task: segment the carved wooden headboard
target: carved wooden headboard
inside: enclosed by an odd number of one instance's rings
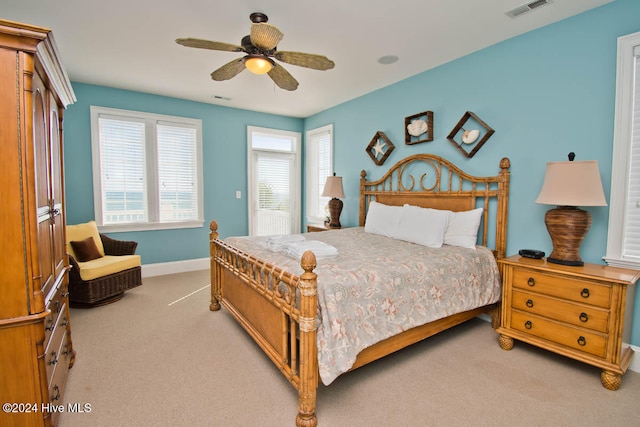
[[[372,200],[388,205],[400,205],[408,204],[423,207],[456,211],[463,211],[482,207],[484,211],[482,222],[479,232],[479,244],[492,248],[496,257],[500,259],[506,256],[506,238],[508,218],[508,208],[510,173],[510,160],[505,157],[500,162],[498,176],[479,177],[468,174],[447,160],[433,154],[415,154],[395,163],[380,179],[373,181],[366,181],[366,171],[361,171],[360,188],[360,210],[359,225],[364,226],[369,204]],[[488,237],[495,235],[493,242]]]

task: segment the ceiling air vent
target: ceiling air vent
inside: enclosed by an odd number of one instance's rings
[[[552,3],[552,0],[537,0],[527,4],[519,6],[505,13],[511,18],[515,18],[534,9],[544,5]]]

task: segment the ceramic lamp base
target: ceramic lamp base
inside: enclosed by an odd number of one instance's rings
[[[546,261],[557,264],[572,266],[583,266],[584,262],[581,259],[579,251],[581,245],[591,225],[592,220],[590,213],[576,207],[566,206],[560,206],[548,211],[545,216],[545,223],[553,244],[553,249]]]
[[[343,203],[340,199],[332,198],[328,203],[329,212],[330,216],[330,222],[329,226],[335,228],[341,228],[340,219],[340,215],[343,207]]]

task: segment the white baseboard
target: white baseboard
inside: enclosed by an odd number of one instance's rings
[[[149,277],[172,274],[209,269],[210,267],[210,258],[202,258],[200,259],[196,259],[172,262],[152,264],[146,264],[142,265],[141,270],[142,277]]]
[[[631,349],[636,353],[632,359],[629,368],[629,370],[640,373],[640,347],[632,345],[630,345]]]

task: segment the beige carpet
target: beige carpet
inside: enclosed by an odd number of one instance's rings
[[[131,291],[118,303],[89,310],[71,309],[72,337],[77,356],[75,366],[70,370],[63,403],[90,404],[90,412],[61,414],[62,427],[85,426],[294,426],[297,409],[297,392],[225,310],[209,312],[208,270],[144,279],[144,285]],[[518,342],[510,352],[500,350],[496,334],[486,321],[474,320],[339,378],[331,386],[319,386],[317,414],[320,426],[342,427],[377,426],[617,426],[640,425],[640,373],[627,372],[620,390],[613,392],[602,388],[597,369]]]

